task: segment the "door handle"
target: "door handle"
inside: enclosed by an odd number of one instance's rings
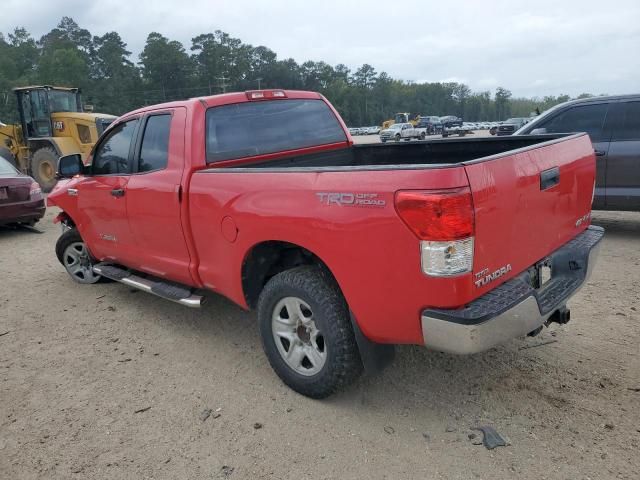
[[[595,150],[594,152],[596,156],[605,156],[606,154],[606,152],[601,150]]]
[[[540,173],[540,190],[545,190],[559,184],[560,176],[559,167],[553,167]]]
[[[111,190],[111,195],[115,197],[123,197],[125,194],[125,190],[121,188],[117,188],[119,189],[115,189]]]

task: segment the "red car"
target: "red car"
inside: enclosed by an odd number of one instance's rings
[[[21,173],[4,157],[0,157],[0,225],[15,224],[22,224],[32,226],[40,220],[44,215],[46,209],[43,195],[39,185],[30,177]]]
[[[594,265],[603,230],[589,225],[595,175],[594,151],[586,134],[419,141],[403,144],[354,145],[342,119],[324,97],[314,92],[267,90],[219,95],[146,107],[118,118],[99,140],[85,166],[78,155],[60,158],[59,173],[65,177],[47,198],[64,211],[56,218],[68,228],[56,244],[56,254],[74,281],[93,284],[103,276],[194,308],[203,302],[198,288],[220,293],[246,309],[257,309],[263,347],[273,368],[287,385],[307,396],[322,398],[354,380],[364,368],[381,366],[390,358],[393,344],[418,344],[442,351],[464,354],[482,351],[521,335],[538,333],[548,322],[568,322],[567,300],[583,285]]]

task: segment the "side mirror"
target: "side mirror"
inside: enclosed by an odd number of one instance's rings
[[[71,154],[63,156],[58,159],[57,170],[56,176],[59,178],[71,178],[79,174],[83,173],[84,169],[84,165],[80,154]]]
[[[545,134],[547,133],[547,129],[543,127],[541,128],[536,128],[532,130],[529,134],[532,135],[536,135]]]

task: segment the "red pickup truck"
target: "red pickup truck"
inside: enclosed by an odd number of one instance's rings
[[[398,144],[354,145],[345,125],[328,101],[318,93],[280,90],[265,90],[227,94],[145,107],[118,118],[97,142],[86,166],[78,156],[61,157],[58,166],[60,181],[47,202],[62,209],[58,217],[64,232],[56,244],[57,257],[75,281],[90,284],[106,277],[191,307],[202,305],[201,288],[222,294],[246,309],[257,309],[263,347],[273,368],[287,385],[305,395],[321,399],[354,380],[364,368],[380,366],[390,358],[394,344],[417,344],[446,352],[466,354],[482,351],[517,336],[538,333],[546,323],[569,321],[568,299],[583,285],[593,267],[603,229],[589,225],[595,175],[594,151],[587,134],[436,140]]]

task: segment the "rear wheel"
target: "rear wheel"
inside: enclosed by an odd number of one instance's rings
[[[55,185],[57,181],[55,177],[58,156],[54,149],[50,147],[43,147],[34,152],[31,158],[31,173],[33,177],[40,186],[43,192],[47,193],[51,191]]]
[[[60,262],[74,281],[84,284],[92,284],[98,282],[102,277],[93,272],[94,260],[80,235],[76,229],[72,229],[67,231],[60,236],[56,244],[56,255]]]
[[[280,273],[269,280],[260,295],[258,305],[258,316],[263,347],[271,366],[285,384],[300,394],[313,398],[324,398],[351,383],[359,376],[363,368],[351,323],[346,302],[330,275],[317,266],[302,266]]]

